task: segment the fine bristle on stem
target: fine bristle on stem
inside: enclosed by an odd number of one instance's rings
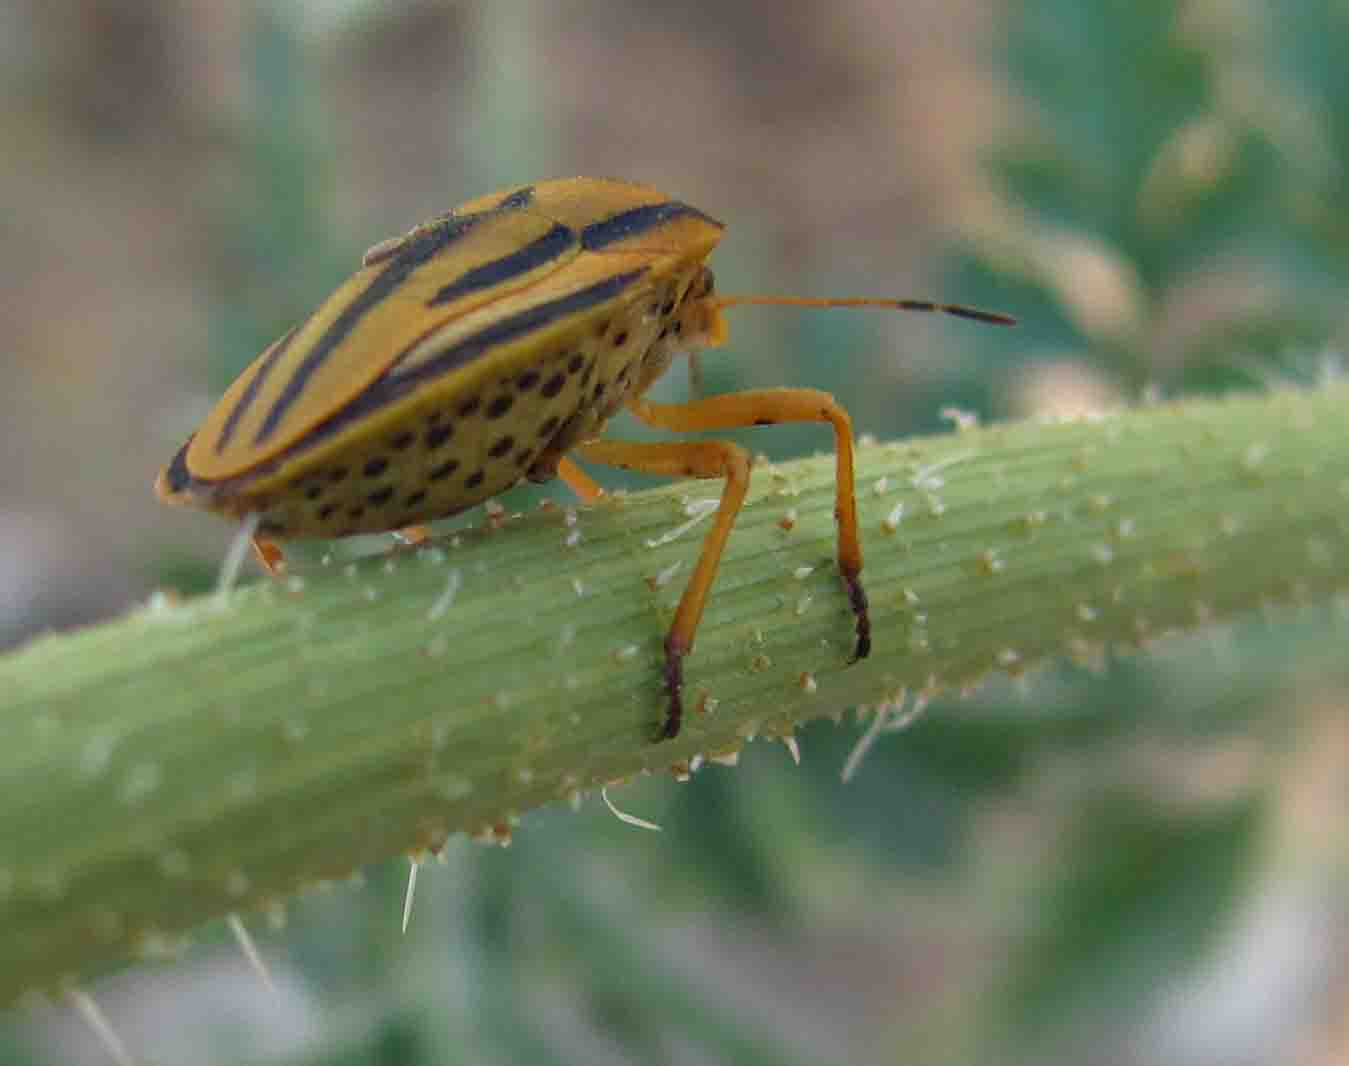
[[[1017,319],[1007,314],[979,309],[963,305],[911,299],[883,298],[820,298],[759,295],[715,296],[714,303],[720,309],[741,305],[765,305],[825,308],[841,307],[854,308],[869,308],[943,313],[948,315],[1001,326],[1014,326]]]

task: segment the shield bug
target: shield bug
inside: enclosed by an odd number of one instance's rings
[[[278,540],[395,531],[418,540],[422,523],[461,512],[525,480],[561,479],[587,501],[602,490],[570,457],[662,475],[725,480],[720,506],[665,639],[667,707],[659,737],[676,737],[681,724],[683,670],[716,569],[748,487],[751,458],[739,445],[722,441],[626,442],[599,439],[607,421],[623,407],[650,425],[682,432],[788,422],[823,422],[833,429],[837,459],[836,509],[839,568],[856,624],[855,660],[869,654],[870,632],[854,493],[853,440],[849,416],[828,393],[806,388],[761,389],[672,404],[651,403],[642,396],[678,354],[721,344],[727,335],[722,310],[739,303],[869,307],[941,312],[983,322],[1011,324],[1007,316],[960,306],[902,299],[821,299],[718,295],[706,260],[723,235],[721,222],[648,186],[578,177],[524,186],[474,200],[369,250],[361,267],[305,320],[268,347],[234,382],[201,426],[160,473],[155,487],[160,498],[258,522],[253,547],[273,574],[283,565]]]

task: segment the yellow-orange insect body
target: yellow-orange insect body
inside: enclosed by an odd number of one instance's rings
[[[542,482],[560,476],[587,500],[600,490],[566,455],[667,475],[726,478],[722,505],[666,639],[669,708],[661,736],[677,735],[681,714],[682,668],[720,557],[748,484],[749,456],[735,444],[711,441],[640,444],[597,440],[608,420],[624,406],[649,423],[683,431],[785,421],[824,421],[833,424],[838,455],[839,560],[858,629],[857,658],[870,648],[853,493],[851,430],[846,415],[827,394],[805,389],[757,390],[680,405],[654,405],[641,397],[679,352],[721,343],[726,334],[721,308],[737,302],[794,302],[770,298],[719,298],[704,262],[722,236],[722,223],[651,188],[617,181],[577,178],[545,182],[479,198],[368,251],[361,268],[307,319],[268,348],[235,381],[200,427],[157,478],[159,497],[237,517],[257,515],[256,548],[270,570],[281,561],[276,539],[403,530],[471,508],[526,478]],[[916,301],[848,302],[951,313],[1000,323],[1002,316]]]

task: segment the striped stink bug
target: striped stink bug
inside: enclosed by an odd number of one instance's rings
[[[684,432],[783,422],[823,422],[832,426],[837,453],[837,561],[857,626],[854,659],[867,656],[871,641],[854,494],[852,431],[847,413],[825,392],[801,388],[760,389],[671,405],[651,403],[642,396],[679,353],[721,344],[727,335],[722,309],[744,303],[874,307],[941,312],[985,322],[1011,324],[1003,315],[929,301],[719,296],[705,261],[721,239],[722,223],[649,187],[610,180],[578,178],[543,182],[475,199],[367,252],[362,267],[304,321],[275,342],[247,367],[156,480],[159,498],[258,522],[253,546],[264,566],[275,574],[283,563],[277,540],[399,530],[414,541],[426,535],[419,524],[464,511],[525,480],[561,479],[588,502],[602,489],[570,457],[668,476],[724,479],[722,502],[665,639],[667,707],[659,737],[676,737],[681,724],[683,670],[718,563],[749,485],[750,455],[736,444],[714,441],[639,443],[599,439],[607,421],[623,407],[653,426]]]

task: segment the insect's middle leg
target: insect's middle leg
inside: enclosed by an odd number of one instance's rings
[[[856,622],[855,661],[869,655],[871,632],[867,598],[860,580],[862,557],[855,496],[854,449],[850,417],[831,395],[819,390],[800,388],[746,390],[677,405],[657,404],[638,398],[627,403],[634,416],[650,424],[680,432],[793,422],[829,422],[834,431],[837,462],[835,515],[837,527],[839,569]]]
[[[595,503],[605,492],[588,474],[568,458],[562,456],[557,465],[557,476],[585,503]]]
[[[721,557],[748,489],[751,461],[749,454],[737,444],[719,441],[653,442],[597,441],[580,446],[576,452],[590,461],[670,477],[726,478],[719,508],[665,640],[666,663],[665,678],[669,700],[667,715],[657,739],[673,738],[678,734],[682,720],[683,658],[689,653]]]

